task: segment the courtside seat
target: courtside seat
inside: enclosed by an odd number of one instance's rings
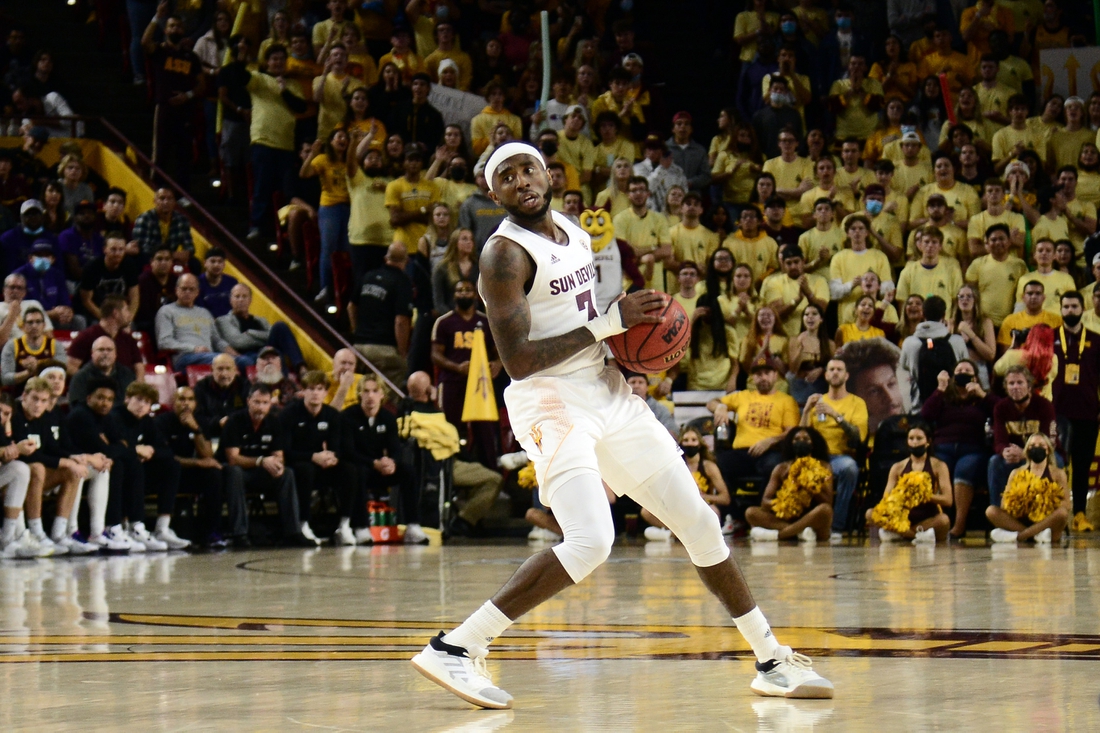
[[[209,365],[191,365],[186,368],[185,374],[186,376],[185,383],[189,386],[193,388],[199,380],[212,373],[212,367]]]

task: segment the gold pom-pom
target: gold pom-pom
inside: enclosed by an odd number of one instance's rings
[[[910,528],[909,513],[911,509],[930,501],[932,496],[932,483],[930,474],[923,471],[912,471],[901,476],[892,491],[880,501],[872,511],[872,522],[879,527],[898,533],[906,533]]]
[[[1008,513],[1018,518],[1026,517],[1032,522],[1040,522],[1054,512],[1062,503],[1064,494],[1061,486],[1056,482],[1036,475],[1025,468],[1016,471],[1002,496],[1002,508]]]
[[[776,517],[785,521],[790,521],[802,516],[810,506],[815,494],[821,494],[831,478],[831,469],[821,461],[811,457],[802,457],[794,461],[771,506],[772,510]]]
[[[702,494],[707,494],[709,489],[709,483],[705,475],[700,471],[693,471],[692,475],[696,483],[699,490]]]
[[[535,490],[538,486],[534,465],[533,463],[529,463],[518,471],[517,476],[518,485],[522,488],[530,490]]]

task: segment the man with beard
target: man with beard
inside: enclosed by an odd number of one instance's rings
[[[114,343],[118,363],[130,368],[138,381],[143,381],[145,366],[141,352],[134,337],[128,329],[132,320],[132,312],[127,302],[119,296],[109,296],[100,304],[101,319],[97,324],[83,330],[71,343],[67,351],[67,369],[70,374],[75,374],[91,357],[95,341],[104,336],[110,338]]]
[[[253,382],[267,385],[271,388],[273,395],[273,407],[283,407],[299,396],[298,384],[284,373],[283,368],[282,358],[278,350],[271,346],[267,346],[260,350],[257,356],[255,376]]]
[[[603,340],[640,323],[657,324],[662,297],[650,289],[627,294],[601,316],[595,309],[595,282],[590,237],[559,213],[550,211],[549,180],[540,152],[528,144],[512,142],[495,149],[484,170],[494,199],[509,215],[488,242],[481,256],[480,287],[496,345],[512,382],[505,397],[514,432],[534,464],[542,497],[563,529],[564,542],[529,557],[504,586],[455,630],[435,636],[411,662],[422,675],[480,708],[511,708],[512,696],[495,685],[484,667],[487,646],[522,615],[582,580],[607,559],[616,536],[603,481],[618,495],[629,495],[653,513],[684,544],[705,585],[721,600],[757,657],[757,676],[751,685],[757,694],[793,697],[832,697],[833,685],[812,671],[810,660],[779,644],[724,543],[718,518],[703,499],[675,441],[641,400],[636,400],[616,367],[606,367]],[[547,418],[547,399],[553,407],[552,419]]]
[[[232,357],[221,353],[213,360],[211,374],[199,380],[195,386],[195,394],[197,405],[195,412],[196,418],[205,434],[211,438],[218,437],[230,414],[244,407],[249,389],[247,382],[240,374]]]
[[[124,395],[128,386],[135,381],[135,374],[130,368],[118,362],[115,342],[108,336],[104,335],[96,339],[92,346],[90,360],[73,377],[69,389],[70,403],[83,403],[90,393],[91,385],[105,379],[110,381],[114,386],[115,393],[114,397],[116,406],[122,404]]]

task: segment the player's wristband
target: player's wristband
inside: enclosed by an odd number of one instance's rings
[[[609,337],[623,333],[628,329],[622,325],[621,311],[617,301],[605,314],[587,322],[585,326],[593,335],[596,341],[599,342]]]

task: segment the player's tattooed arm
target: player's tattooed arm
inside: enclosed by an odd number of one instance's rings
[[[480,257],[480,284],[493,337],[502,362],[508,374],[514,379],[522,379],[561,362],[596,342],[592,332],[583,326],[562,335],[533,341],[529,339],[531,320],[531,314],[524,287],[534,275],[534,264],[524,249],[512,241],[497,237],[488,242]]]

